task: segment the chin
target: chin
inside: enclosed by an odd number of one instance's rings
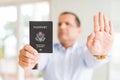
[[[67,38],[63,36],[58,38],[61,40],[67,40]]]
[[[69,40],[66,39],[59,39],[61,43],[65,43]]]

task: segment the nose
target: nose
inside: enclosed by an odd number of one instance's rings
[[[59,26],[60,28],[61,29],[65,29],[66,27],[65,23],[63,23]]]

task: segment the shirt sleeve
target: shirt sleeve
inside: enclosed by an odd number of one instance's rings
[[[91,54],[86,46],[85,46],[83,50],[83,56],[85,64],[87,67],[97,67],[101,65],[110,61],[110,56],[111,58],[110,53],[106,56],[106,58],[101,60],[96,58],[96,57]]]
[[[47,65],[50,54],[46,53],[42,54],[40,54],[40,58],[38,62],[38,70],[42,71]]]

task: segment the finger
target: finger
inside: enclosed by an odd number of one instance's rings
[[[98,32],[99,30],[98,20],[98,16],[94,16],[94,32]]]
[[[103,13],[101,12],[99,12],[99,18],[98,16],[99,20],[98,18],[99,21],[100,31],[103,31],[104,29],[104,24]]]
[[[109,34],[110,32],[110,35],[113,35],[113,25],[111,21],[109,21],[110,30]]]
[[[24,56],[20,56],[19,59],[19,61],[22,61],[29,64],[35,64],[37,62],[35,60],[28,58]]]
[[[26,51],[24,52],[24,50],[21,50],[21,53],[20,52],[19,59],[21,59],[22,58],[26,62],[27,61],[28,62],[30,58],[30,60],[33,60],[35,62],[38,61],[39,58],[40,58],[40,55],[38,54],[37,55],[34,55]],[[28,59],[28,60],[27,60]]]
[[[38,53],[33,47],[28,44],[26,45],[25,46],[23,49],[35,55],[39,54]]]
[[[24,56],[20,56],[19,59],[19,61],[22,61],[28,64],[34,64],[38,63],[39,57],[38,57],[35,59],[34,60],[26,57]]]
[[[19,65],[23,67],[27,67],[29,65],[25,62],[21,61],[19,61]]]
[[[24,68],[28,68],[32,69],[33,68],[35,64],[29,64],[25,62],[21,61],[19,61],[19,65],[23,67]]]
[[[23,56],[25,56],[26,57],[34,60],[36,57],[37,56],[33,54],[28,52],[23,49],[23,50],[20,51],[20,55]]]
[[[104,25],[105,29],[104,27],[105,32],[109,33],[110,29],[110,27],[107,19],[105,15],[104,17]]]
[[[90,47],[93,42],[95,35],[94,31],[93,33],[88,36],[87,42],[87,46]]]

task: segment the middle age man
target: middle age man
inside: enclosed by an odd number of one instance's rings
[[[24,45],[26,46],[22,49],[21,49],[19,57],[19,64],[25,69],[32,69],[38,62],[38,68],[42,73],[45,80],[91,80],[92,78],[92,74],[94,67],[95,67],[104,63],[108,61],[109,59],[109,52],[112,46],[113,40],[113,27],[111,21],[108,21],[106,17],[107,16],[104,16],[102,12],[99,12],[99,14],[94,16],[93,21],[94,19],[94,30],[88,37],[86,44],[86,46],[80,46],[78,42],[77,43],[77,38],[78,38],[81,32],[80,22],[78,18],[74,13],[70,12],[64,12],[59,16],[58,29],[58,38],[60,42],[61,43],[58,43],[54,44],[54,49],[52,54],[51,55],[45,54],[38,54],[38,53],[34,48],[29,45]]]

